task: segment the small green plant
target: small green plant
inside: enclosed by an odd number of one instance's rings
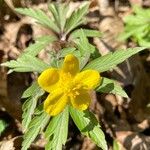
[[[150,9],[144,9],[138,6],[133,6],[133,13],[135,13],[125,17],[124,20],[125,24],[125,28],[124,32],[120,37],[120,39],[125,40],[129,38],[131,38],[141,46],[143,46],[150,47]]]
[[[0,119],[0,137],[1,135],[7,127],[8,125],[8,123],[5,123],[7,122],[2,119]]]
[[[113,68],[131,56],[145,49],[144,47],[131,48],[124,50],[118,50],[113,53],[110,53],[104,56],[99,55],[95,46],[89,43],[88,37],[99,37],[102,35],[99,31],[87,29],[77,29],[81,24],[85,23],[85,17],[88,12],[89,3],[84,3],[82,6],[68,16],[68,5],[64,4],[50,4],[49,9],[52,15],[50,19],[41,9],[34,10],[30,8],[20,8],[15,10],[22,14],[27,15],[35,19],[41,25],[54,31],[55,35],[54,36],[50,35],[40,37],[21,54],[17,60],[12,60],[1,64],[10,68],[9,73],[14,71],[19,72],[36,72],[39,74],[38,81],[34,81],[32,85],[23,93],[22,97],[25,101],[22,108],[23,109],[22,122],[24,135],[23,137],[22,150],[27,150],[35,139],[39,133],[43,132],[47,141],[45,148],[47,150],[61,150],[63,145],[66,143],[68,135],[69,116],[70,116],[82,134],[90,138],[96,145],[104,150],[107,150],[107,146],[104,134],[96,118],[93,113],[89,111],[87,107],[89,106],[91,98],[89,92],[93,89],[97,92],[117,94],[124,97],[128,97],[124,90],[114,81],[104,77],[100,77],[99,73],[107,71]],[[48,64],[36,57],[41,50],[45,49],[47,47],[47,52],[50,58]],[[55,44],[63,41],[63,44],[59,50],[52,49],[48,51],[48,43]],[[47,94],[45,91],[49,93],[48,98],[44,98]]]

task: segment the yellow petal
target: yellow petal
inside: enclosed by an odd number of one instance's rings
[[[88,89],[93,89],[97,87],[100,83],[101,79],[99,72],[94,70],[86,70],[76,75],[75,80],[75,82],[77,82],[81,83],[86,86],[87,86]]]
[[[54,92],[48,95],[48,96],[44,103],[44,109],[50,116],[54,116],[62,112],[67,104],[68,102],[68,98],[69,97],[65,96],[59,89]]]
[[[38,83],[45,91],[50,92],[57,88],[59,79],[59,70],[55,68],[52,68],[48,69],[42,72],[40,76],[38,78]]]
[[[75,98],[71,97],[71,103],[73,107],[80,110],[84,110],[87,109],[90,104],[91,100],[90,96],[88,92],[84,90],[85,91],[82,91],[79,95],[78,94]]]
[[[65,73],[69,73],[74,76],[74,74],[75,76],[77,72],[78,74],[79,70],[79,62],[77,58],[78,57],[73,56],[75,55],[69,54],[65,57],[64,62],[62,68],[62,69]]]

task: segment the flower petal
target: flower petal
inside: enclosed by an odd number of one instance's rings
[[[57,88],[59,79],[59,70],[55,68],[51,68],[49,69],[48,69],[42,72],[40,76],[38,78],[38,83],[45,91],[49,92],[49,93]]]
[[[97,87],[100,83],[101,79],[99,72],[94,70],[86,70],[76,75],[75,80],[75,82],[79,82],[86,86],[87,86],[88,89],[93,89]]]
[[[87,109],[90,104],[91,100],[91,98],[88,92],[84,90],[85,91],[82,91],[79,95],[78,94],[75,98],[71,97],[71,103],[73,107],[80,110],[84,110]]]
[[[69,73],[74,76],[75,75],[77,75],[75,74],[79,72],[79,62],[77,58],[78,57],[73,56],[75,55],[70,54],[66,56],[64,60],[63,67],[62,65],[62,69],[65,73]]]
[[[59,91],[61,90],[58,90],[54,92],[48,95],[48,96],[44,103],[44,109],[50,116],[54,116],[62,112],[67,104],[68,104],[68,97],[66,96],[61,92]]]

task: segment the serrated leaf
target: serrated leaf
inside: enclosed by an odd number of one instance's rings
[[[45,132],[45,136],[47,140],[47,143],[45,149],[48,150],[60,150],[62,149],[62,145],[65,145],[67,139],[68,133],[68,124],[69,116],[68,105],[63,112],[58,115],[54,117],[53,117],[48,126]]]
[[[98,58],[92,61],[88,64],[85,66],[84,70],[89,69],[93,69],[98,71],[101,72],[107,71],[111,69],[117,65],[121,63],[128,58],[137,53],[147,48],[143,47],[137,47],[135,48],[130,48],[126,50],[118,50],[112,53],[110,53],[101,57]]]
[[[44,112],[43,113],[33,118],[29,125],[29,127],[25,134],[24,133],[23,139],[24,139],[23,141],[21,150],[27,150],[30,146],[31,144],[35,139],[40,132],[40,130],[44,128],[49,120],[50,119],[49,115]]]
[[[49,9],[53,15],[54,18],[56,22],[58,27],[59,27],[62,33],[64,31],[64,29],[66,22],[66,15],[68,10],[68,6],[64,3],[58,4],[60,3],[54,3],[49,5]]]
[[[96,30],[86,29],[82,29],[86,37],[101,37],[102,33],[100,31]],[[71,39],[75,39],[81,36],[81,29],[78,29],[74,31],[70,34],[69,38]]]
[[[38,55],[40,51],[44,49],[49,43],[56,41],[56,37],[52,36],[43,36],[39,38],[38,38],[34,44],[29,45],[29,47],[25,49],[23,54],[22,55],[26,54],[34,56]]]
[[[43,103],[39,105],[38,105],[34,112],[35,115],[41,115],[39,114],[43,113],[44,109],[43,108]]]
[[[26,131],[31,120],[32,116],[34,113],[34,111],[37,105],[37,102],[40,96],[41,97],[44,93],[44,91],[40,88],[36,82],[34,83],[24,92],[22,97],[24,98],[28,98],[24,103],[22,107],[23,111],[22,118],[23,118],[22,123],[24,133]]]
[[[95,90],[98,92],[107,93],[111,93],[117,95],[119,95],[123,97],[128,98],[128,96],[124,90],[123,90],[121,86],[114,81],[110,79],[103,77],[101,83],[101,85]]]
[[[65,28],[67,33],[68,33],[72,30],[76,28],[78,26],[83,23],[83,19],[88,12],[89,4],[90,3],[85,3],[85,4],[80,7],[80,8],[73,12],[69,18],[67,20]]]
[[[76,43],[76,48],[77,46],[78,51],[80,54],[81,55],[77,56],[80,61],[80,69],[81,69],[86,65],[89,60],[90,57],[93,52],[94,54],[95,48],[95,47],[89,43],[89,42],[82,29],[80,31],[80,36],[78,40],[77,38],[74,42]]]
[[[31,8],[18,8],[16,9],[15,10],[15,11],[21,14],[29,16],[35,19],[36,19],[37,22],[45,27],[47,27],[58,33],[60,32],[58,31],[60,31],[58,27],[53,20],[49,18],[42,10],[38,9],[35,10]]]
[[[100,127],[100,125],[99,125],[97,120],[93,114],[87,110],[83,111],[80,111],[70,106],[69,109],[70,114],[74,122],[78,128],[81,132],[83,134],[89,137],[96,145],[104,150],[107,150],[107,146],[104,134]]]
[[[83,55],[84,57],[85,53],[94,53],[95,49],[95,47],[89,43],[89,42],[83,30],[81,28],[80,31],[80,36],[79,37],[80,39],[75,41],[75,43],[76,43],[79,50],[80,50],[82,56]]]
[[[61,56],[59,57],[64,57],[68,54],[73,54],[73,52],[77,49],[73,47],[67,47],[69,48],[64,48],[60,51],[59,55]]]
[[[40,91],[40,87],[39,87],[37,82],[35,82],[23,92],[22,97],[23,98],[27,98],[32,96],[38,92],[36,91]]]
[[[89,60],[90,56],[90,53],[85,53],[84,56],[78,57],[78,58],[80,61],[80,70],[82,70],[85,66]]]
[[[133,38],[131,39],[136,42],[141,46],[143,46],[150,47],[149,44],[150,46],[150,39],[149,35],[150,29],[150,24],[149,20],[150,16],[150,9],[144,9],[136,5],[134,7],[133,5],[133,10],[134,14],[129,15],[124,18],[125,25],[125,29],[123,33],[119,36],[119,40],[125,40],[129,38]]]
[[[6,62],[0,65],[5,66],[6,66],[10,68],[12,70],[10,71],[23,72],[38,72],[40,73],[46,69],[50,67],[49,65],[45,63],[41,60],[37,58],[27,54],[25,54],[23,55],[16,60],[11,60]]]
[[[139,33],[140,36],[141,32],[143,32],[147,27],[147,25],[142,25],[144,26],[138,26],[126,27],[125,32],[120,35],[119,35],[118,39],[121,40],[125,40],[137,33]]]

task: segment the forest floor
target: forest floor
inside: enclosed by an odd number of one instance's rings
[[[150,101],[150,51],[146,50],[127,60],[113,70],[102,74],[102,75],[116,80],[122,86],[129,96],[129,98],[124,98],[110,94],[94,94],[94,100],[91,106],[91,110],[95,113],[105,134],[110,150],[112,150],[114,138],[120,146],[122,150],[150,150],[150,108],[147,106]],[[125,48],[138,46],[138,44],[130,40],[126,42],[121,42],[117,40],[118,35],[123,32],[124,28],[123,18],[127,15],[132,13],[131,3],[137,4],[143,7],[150,7],[150,1],[148,0],[91,0],[90,9],[87,18],[87,24],[84,28],[96,29],[103,33],[102,38],[95,38],[90,42],[98,47],[99,52],[103,55],[115,50]],[[45,0],[30,1],[20,0],[12,1],[5,0],[5,3],[0,4],[0,63],[13,59],[16,59],[22,51],[24,49],[39,35],[52,34],[51,31],[48,31],[34,24],[31,18],[19,15],[14,11],[14,7],[28,7],[47,8],[47,1]],[[22,103],[21,96],[24,90],[29,86],[33,79],[33,75],[29,73],[12,73],[8,75],[6,68],[2,67],[0,69],[0,121],[4,120],[4,122],[8,125],[0,137],[0,150],[14,150],[12,149],[20,150],[22,140],[21,117],[22,113],[21,108]],[[70,125],[69,138],[64,149],[69,150],[97,150],[98,148],[87,138],[83,137],[71,121]],[[30,148],[39,150],[44,149],[44,145],[45,141],[41,135]],[[80,5],[83,1],[70,1],[70,7],[73,8]]]

